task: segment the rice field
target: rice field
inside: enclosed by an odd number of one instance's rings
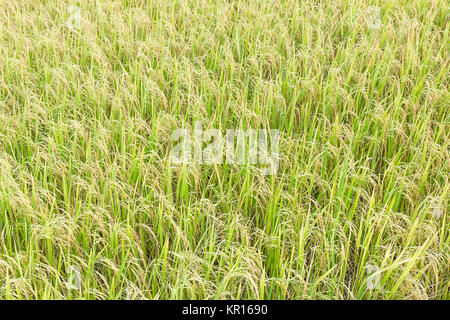
[[[108,1],[0,0],[0,299],[450,299],[450,237],[449,194],[450,144],[449,3],[442,0],[392,1],[324,0],[114,0]],[[244,161],[207,161],[212,155],[202,151],[230,130],[276,130],[279,136],[268,145],[277,146],[275,170],[268,171],[263,157],[245,161],[260,152],[243,143]],[[171,154],[177,143],[176,130],[194,134],[198,123],[216,138],[201,136],[196,145],[203,161],[173,161]]]

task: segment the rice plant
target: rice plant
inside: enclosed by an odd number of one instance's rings
[[[325,1],[269,0],[79,0],[0,0],[0,299],[450,299],[450,244],[449,197],[450,187],[449,4],[444,0]],[[176,144],[172,134],[180,128],[192,134],[200,121],[204,129],[226,134],[227,130],[276,130],[279,134],[276,170],[267,175],[261,162],[173,162],[170,155]],[[197,146],[203,151],[210,141],[200,140]],[[253,153],[246,143],[243,150],[249,158]]]

